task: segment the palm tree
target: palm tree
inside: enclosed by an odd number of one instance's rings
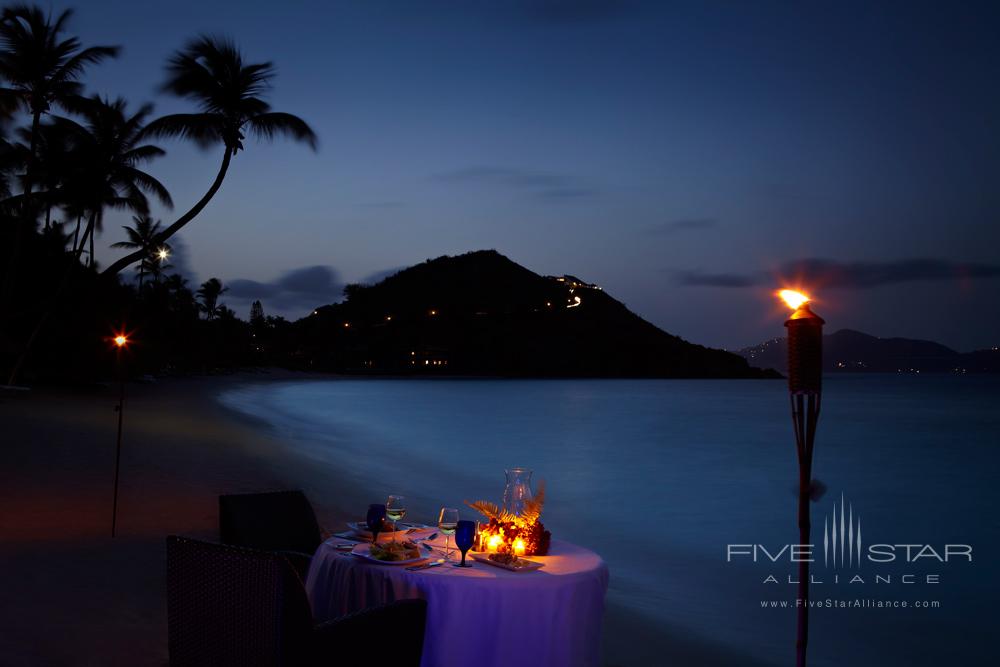
[[[213,277],[203,283],[196,293],[201,300],[202,304],[202,309],[206,314],[206,319],[211,320],[215,318],[219,313],[219,307],[218,300],[222,294],[229,290],[224,288],[222,282],[218,279]]]
[[[151,105],[144,105],[134,114],[128,115],[125,101],[121,98],[111,102],[94,97],[81,104],[80,112],[84,119],[84,125],[59,116],[52,120],[66,130],[71,150],[65,159],[69,162],[67,182],[60,196],[73,203],[67,210],[73,214],[89,214],[87,226],[75,252],[76,261],[71,263],[28,338],[8,377],[8,384],[13,384],[38,335],[70,280],[85,246],[89,240],[90,249],[89,264],[94,265],[94,233],[101,228],[104,210],[108,208],[133,211],[140,214],[149,213],[147,193],[153,194],[166,206],[172,206],[170,195],[159,181],[138,167],[166,153],[162,149],[150,144],[141,144],[145,118],[152,113]]]
[[[116,56],[120,47],[104,46],[83,47],[76,37],[63,38],[63,32],[73,11],[65,10],[54,19],[35,6],[20,4],[5,8],[0,18],[0,76],[9,86],[0,90],[0,96],[22,108],[31,116],[29,154],[24,189],[26,196],[32,192],[41,115],[48,113],[54,104],[72,112],[82,92],[82,85],[78,80],[88,66]]]
[[[152,106],[148,104],[142,106],[136,113],[129,115],[126,102],[122,97],[110,102],[95,96],[80,106],[80,112],[84,120],[83,125],[64,118],[55,118],[54,122],[61,124],[71,131],[74,141],[72,176],[66,187],[65,196],[73,202],[73,208],[90,216],[77,250],[78,258],[89,241],[90,251],[89,263],[93,266],[94,236],[102,227],[103,213],[106,208],[129,210],[142,215],[149,213],[147,193],[156,196],[164,206],[172,207],[172,199],[163,184],[139,167],[166,153],[155,145],[140,143],[145,140],[144,121],[152,112]]]
[[[269,140],[280,134],[306,143],[315,151],[317,139],[314,132],[305,121],[291,114],[271,111],[270,106],[263,98],[274,76],[272,63],[245,64],[241,52],[233,43],[225,39],[203,36],[191,42],[168,61],[168,76],[162,91],[194,101],[199,112],[167,115],[150,123],[146,130],[147,136],[189,138],[205,149],[220,143],[224,146],[223,159],[216,178],[204,196],[187,212],[160,233],[156,243],[163,243],[199,214],[221,187],[233,156],[244,148],[245,130],[259,138]],[[142,259],[142,251],[135,251],[111,264],[102,274],[115,275],[127,266]]]
[[[139,249],[144,253],[144,259],[140,262],[138,276],[140,293],[143,286],[144,276],[148,268],[152,268],[150,262],[158,262],[159,258],[153,258],[153,252],[160,249],[152,245],[159,230],[161,222],[155,221],[148,215],[132,216],[134,227],[123,226],[129,240],[111,244],[110,248],[118,248]]]

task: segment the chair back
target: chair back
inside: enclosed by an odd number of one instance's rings
[[[312,555],[323,539],[311,504],[301,490],[275,492],[219,496],[220,541],[227,544],[274,551],[294,551]]]
[[[167,539],[167,586],[168,642],[171,667],[270,667],[300,664],[311,649],[313,622],[307,598],[301,582],[286,559],[280,555],[170,535]]]

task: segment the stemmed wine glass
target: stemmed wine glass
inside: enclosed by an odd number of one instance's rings
[[[438,525],[440,532],[446,536],[446,553],[445,558],[450,560],[450,544],[451,536],[455,533],[457,524],[459,520],[459,510],[452,508],[442,508],[440,511]]]
[[[476,522],[469,520],[461,520],[457,522],[455,536],[456,546],[460,549],[462,556],[461,562],[453,564],[457,567],[471,567],[471,565],[466,563],[466,556],[467,552],[473,545],[476,532]]]
[[[387,518],[393,522],[393,542],[395,542],[395,534],[397,530],[397,522],[406,516],[406,500],[404,496],[398,495],[389,495],[385,508]]]
[[[378,534],[381,530],[383,522],[386,516],[387,512],[386,506],[382,504],[371,504],[366,515],[366,521],[368,529],[372,532],[372,543],[376,544]]]

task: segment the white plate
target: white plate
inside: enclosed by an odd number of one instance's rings
[[[484,553],[471,553],[468,555],[478,562],[484,563],[510,571],[515,572],[525,572],[537,570],[545,566],[543,563],[521,558],[518,566],[514,566],[497,562],[489,559],[488,554]]]
[[[376,559],[370,555],[370,544],[362,543],[354,546],[351,552],[353,555],[373,563],[392,566],[400,566],[411,565],[429,560],[427,556],[423,556],[413,559],[397,561],[387,561]]]
[[[365,539],[369,541],[372,539],[372,534],[365,522],[348,522],[347,526],[357,537]],[[394,535],[397,539],[406,534],[409,529],[409,524],[403,524],[398,524],[403,528],[394,532],[392,531],[380,531],[378,540],[379,542],[392,540]]]

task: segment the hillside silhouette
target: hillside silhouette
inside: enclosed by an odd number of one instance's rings
[[[825,372],[880,372],[903,373],[931,372],[966,373],[1000,372],[1000,353],[996,349],[962,353],[935,342],[922,340],[901,338],[881,338],[850,329],[844,329],[824,336],[824,357],[823,364]],[[784,370],[787,364],[787,341],[783,336],[740,350],[740,354],[755,365]]]
[[[372,286],[350,285],[345,290],[345,302],[325,306],[296,323],[297,363],[316,370],[396,374],[531,376],[747,378],[774,376],[754,368],[738,355],[689,343],[643,320],[598,287],[573,276],[540,276],[493,250],[437,258],[401,271]]]

